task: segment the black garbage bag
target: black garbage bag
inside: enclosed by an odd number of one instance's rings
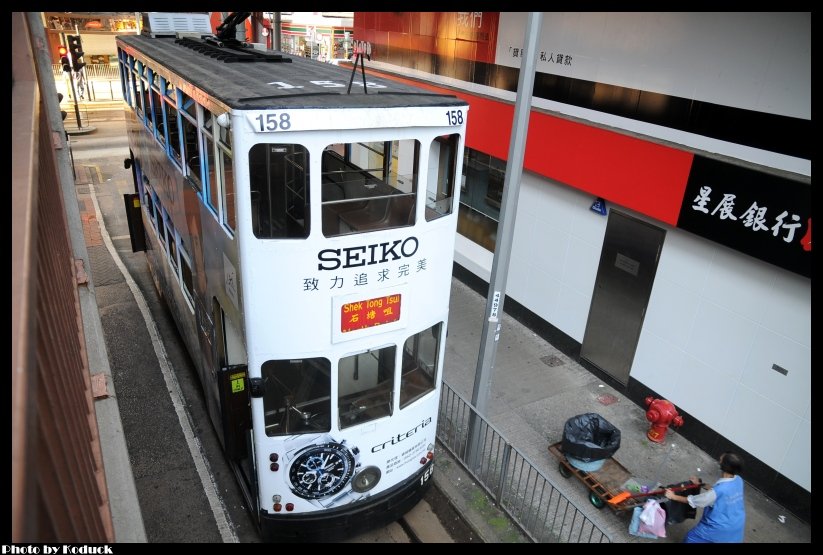
[[[562,444],[562,450],[564,454],[584,462],[598,461],[613,456],[619,448],[621,436],[620,431],[601,416],[595,413],[586,413],[569,418],[565,423]]]
[[[660,503],[666,514],[666,525],[681,523],[686,519],[696,519],[697,509],[692,507],[687,503],[682,503],[668,500]],[[679,491],[677,495],[685,496],[692,495],[696,495],[700,493],[701,487],[699,484],[695,484],[693,488]],[[691,480],[663,486],[666,488],[672,488],[692,485]]]

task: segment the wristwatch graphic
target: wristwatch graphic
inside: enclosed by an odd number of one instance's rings
[[[368,492],[352,491],[352,479],[360,465],[358,461],[360,452],[358,448],[347,446],[345,440],[341,442],[335,441],[328,433],[314,438],[311,444],[290,451],[288,455],[290,459],[287,470],[290,487],[294,494],[319,507],[326,508],[353,501],[368,496]]]

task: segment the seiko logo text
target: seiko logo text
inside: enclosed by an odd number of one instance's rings
[[[376,445],[371,448],[371,452],[375,453],[381,451],[386,448],[387,445],[394,445],[414,435],[418,430],[427,426],[432,422],[432,418],[428,417],[415,427],[407,432],[398,434],[385,442]]]
[[[324,249],[318,253],[318,270],[333,270],[365,266],[393,261],[413,256],[417,252],[419,244],[416,237],[410,237],[403,240],[339,249]]]

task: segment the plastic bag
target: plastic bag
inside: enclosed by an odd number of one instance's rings
[[[666,514],[659,502],[655,499],[650,499],[645,502],[641,509],[639,517],[640,522],[638,526],[638,531],[640,532],[653,534],[657,537],[666,537],[665,522],[666,524]]]
[[[611,457],[616,453],[620,446],[621,435],[618,429],[601,416],[595,413],[585,413],[571,418],[566,421],[562,440],[562,450],[565,455],[584,462],[598,461]]]
[[[629,534],[646,539],[657,539],[657,536],[653,533],[640,530],[640,525],[641,523],[640,516],[643,509],[640,505],[633,509],[632,517],[628,529]]]

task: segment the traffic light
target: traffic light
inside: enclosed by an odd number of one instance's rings
[[[68,55],[68,50],[65,46],[61,45],[58,50],[60,57],[60,62],[62,66],[63,71],[68,73],[71,72],[71,66],[70,61]]]
[[[86,64],[81,59],[85,53],[82,50],[82,43],[79,35],[67,35],[67,41],[70,55],[71,65],[71,69],[75,72],[80,72]]]

